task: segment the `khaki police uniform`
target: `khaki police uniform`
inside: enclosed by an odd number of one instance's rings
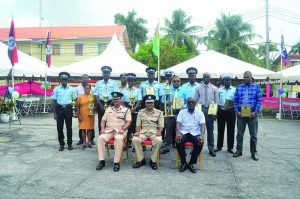
[[[164,117],[162,111],[155,109],[154,108],[152,112],[147,112],[146,109],[143,109],[138,113],[137,118],[136,126],[140,126],[141,130],[139,136],[134,136],[132,141],[135,149],[137,158],[137,162],[140,162],[143,158],[144,160],[144,156],[142,148],[142,142],[147,139],[148,139],[152,140],[153,144],[153,146],[151,158],[152,162],[156,162],[157,158],[157,154],[161,147],[162,141],[162,136],[158,136],[154,135],[157,133],[158,128],[163,128],[164,126]]]

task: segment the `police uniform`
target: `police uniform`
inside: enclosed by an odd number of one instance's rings
[[[60,146],[60,150],[61,152],[64,148],[65,143],[64,140],[64,135],[63,130],[64,122],[66,123],[67,135],[67,139],[68,149],[72,151],[72,119],[73,113],[71,104],[72,100],[75,100],[75,89],[67,84],[65,88],[60,84],[54,88],[53,93],[51,97],[53,99],[55,106],[55,111],[57,118],[57,125],[58,139]],[[70,74],[66,72],[60,72],[59,75],[61,81],[68,81],[70,77]]]
[[[199,83],[195,81],[195,82],[196,83],[192,84],[189,82],[186,83],[181,86],[187,91],[187,95],[189,95],[186,97],[193,97],[195,96],[196,88],[200,85]],[[198,73],[197,69],[193,67],[190,67],[186,69],[186,73],[189,75],[196,75]]]
[[[112,96],[110,95],[112,92],[116,92],[120,90],[116,81],[111,79],[107,79],[109,80],[106,82],[103,80],[99,80],[97,83],[96,82],[94,95],[98,97],[100,101],[100,102],[104,107],[104,96],[108,96],[108,105],[110,105],[112,100]],[[98,122],[99,132],[100,130],[100,126],[101,120],[103,116],[105,111],[99,108],[98,113]],[[112,68],[108,66],[105,66],[101,67],[102,72],[105,72],[110,73],[112,70]]]
[[[147,95],[155,95],[156,97],[154,104],[154,105],[156,109],[160,109],[159,99],[163,96],[163,89],[160,83],[154,80],[153,81],[152,83],[149,82],[149,78],[147,81],[141,82],[140,87],[139,87],[143,98]],[[157,70],[153,67],[148,67],[146,70],[146,71],[149,77],[149,75],[154,75],[156,71]],[[145,105],[143,100],[142,107],[143,108],[145,108]]]
[[[121,75],[120,73],[120,79],[119,92],[123,93],[124,96],[124,92],[128,87],[128,85],[126,81],[126,86],[122,86],[121,82],[121,78],[126,78],[127,80],[127,74],[126,73],[122,73]]]
[[[99,161],[104,161],[105,155],[105,145],[110,139],[114,138],[114,152],[115,150],[114,159],[114,163],[120,163],[121,153],[123,149],[123,142],[127,135],[127,129],[126,131],[125,129],[123,134],[118,134],[119,130],[123,128],[127,121],[131,121],[131,116],[130,111],[128,108],[121,105],[117,110],[114,106],[112,106],[108,107],[105,112],[102,118],[102,120],[106,122],[105,129],[104,128],[105,133],[101,133],[97,141],[98,147],[98,153]],[[118,92],[112,92],[111,94],[114,98],[119,99],[123,96],[122,93]]]
[[[140,132],[135,132],[140,134],[138,136],[134,136],[132,141],[134,146],[136,155],[137,157],[137,161],[138,163],[142,161],[143,160],[144,162],[144,156],[142,148],[142,142],[147,139],[151,139],[153,143],[153,146],[151,158],[152,163],[156,163],[157,157],[157,153],[160,149],[162,142],[162,138],[163,137],[154,135],[158,132],[158,128],[163,128],[164,126],[164,119],[162,111],[155,109],[154,108],[152,112],[147,112],[146,108],[138,112],[136,126],[139,126],[141,128]],[[152,95],[148,95],[146,96],[145,97],[145,102],[154,102],[156,98],[156,97]]]

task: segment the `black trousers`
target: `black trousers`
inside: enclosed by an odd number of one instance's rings
[[[189,133],[187,134],[182,135],[180,142],[181,143],[177,143],[177,150],[180,157],[181,164],[182,163],[187,163],[186,160],[186,155],[185,148],[184,144],[187,142],[192,142],[193,144],[193,149],[191,157],[189,164],[195,164],[197,163],[197,159],[199,155],[202,150],[203,146],[203,144],[199,144],[199,136],[201,135],[195,136],[194,136]]]
[[[67,143],[68,145],[72,145],[72,116],[73,114],[71,105],[69,105],[65,107],[63,107],[59,105],[57,105],[56,108],[57,120],[57,124],[58,140],[60,145],[63,146],[65,145],[64,138],[63,128],[64,126],[64,122],[66,123],[67,135]]]
[[[214,124],[215,116],[209,115],[208,114],[208,107],[206,107],[202,106],[202,110],[205,116],[206,125],[207,133],[207,140],[208,150],[210,151],[214,149]]]
[[[234,146],[234,136],[235,132],[236,116],[235,112],[232,108],[232,110],[224,110],[220,108],[218,110],[217,124],[218,126],[217,148],[222,149],[223,145],[224,137],[225,126],[227,123],[227,148],[228,150],[232,150]]]
[[[171,144],[175,143],[176,129],[176,123],[177,115],[172,116],[174,117],[165,117],[164,120],[165,130],[165,134],[163,140],[165,148],[166,147],[170,147],[171,145]]]
[[[105,112],[105,110],[102,110],[98,109],[98,128],[99,134],[100,136],[101,126],[101,120]],[[110,106],[112,102],[110,99],[108,102],[109,107]],[[104,101],[100,100],[101,103],[104,107]]]

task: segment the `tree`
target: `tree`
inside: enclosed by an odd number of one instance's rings
[[[272,70],[276,70],[277,67],[276,64],[274,64],[275,59],[278,57],[278,52],[279,52],[276,44],[271,41],[269,43],[269,52],[270,58],[269,56],[269,61],[271,65]],[[253,49],[253,51],[256,55],[261,61],[263,64],[266,63],[266,45],[267,44],[263,43],[259,45],[258,49]]]
[[[122,14],[119,13],[114,16],[114,23],[117,24],[122,25],[126,25],[128,35],[130,44],[133,52],[134,52],[137,45],[138,44],[140,44],[146,41],[147,37],[146,34],[147,36],[148,31],[144,25],[148,23],[147,22],[145,19],[138,17],[136,17],[137,13],[135,10],[131,10],[133,11],[129,11],[127,16],[126,17]]]
[[[173,45],[172,41],[169,38],[165,37],[160,39],[160,68],[163,69],[173,66],[187,60],[192,58],[198,55],[197,53],[189,53],[187,47],[188,46],[183,45],[180,47],[176,46],[178,45]],[[152,51],[152,48],[153,44],[151,40],[150,42],[141,44],[137,52],[131,54],[132,57],[136,60],[148,66],[153,66],[157,68],[157,58]]]
[[[208,36],[204,37],[203,40],[204,43],[208,48],[219,52],[236,58],[253,64],[258,64],[262,67],[262,64],[256,56],[252,49],[247,43],[257,36],[253,31],[252,25],[248,23],[243,23],[241,15],[227,15],[221,14],[221,18],[216,20],[215,24],[216,28],[208,32]]]
[[[167,37],[175,44],[179,47],[183,46],[181,45],[186,45],[188,49],[188,51],[192,53],[196,51],[196,46],[198,45],[199,41],[199,37],[193,34],[197,31],[201,30],[201,26],[189,26],[191,22],[192,17],[186,15],[185,11],[184,11],[180,9],[173,11],[171,21],[166,18],[165,19],[165,27],[161,28],[161,29],[167,33]]]
[[[300,42],[296,43],[298,44],[293,45],[291,49],[289,54],[299,54],[300,52]]]

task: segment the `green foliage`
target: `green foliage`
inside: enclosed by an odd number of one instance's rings
[[[173,45],[169,38],[165,37],[160,39],[160,67],[161,69],[165,69],[168,67],[170,67],[192,58],[198,55],[198,53],[189,53],[187,48],[184,44],[180,47],[176,46],[178,45]],[[141,44],[141,45],[136,53],[132,53],[131,56],[136,60],[148,66],[153,66],[157,68],[157,58],[152,51],[152,48],[153,44],[151,40],[150,42]]]
[[[295,54],[299,54],[300,52],[300,42],[298,42],[298,43],[292,46],[290,53]]]

